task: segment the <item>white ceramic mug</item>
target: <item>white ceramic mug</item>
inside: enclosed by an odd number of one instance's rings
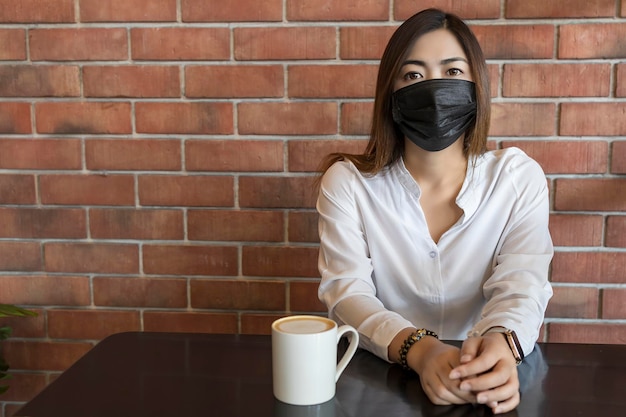
[[[272,322],[272,349],[273,391],[276,398],[285,403],[295,405],[311,405],[324,403],[334,397],[336,384],[338,379],[357,349],[359,337],[357,332],[353,327],[346,325],[339,327],[334,321],[324,317],[303,315],[285,317]],[[339,339],[347,333],[352,334],[349,346],[341,360],[337,364],[337,346]]]

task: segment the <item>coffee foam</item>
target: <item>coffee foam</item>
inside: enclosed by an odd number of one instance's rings
[[[324,332],[330,330],[335,326],[334,322],[324,318],[306,317],[296,317],[292,318],[287,318],[275,324],[277,330],[285,333],[300,334],[312,334]]]

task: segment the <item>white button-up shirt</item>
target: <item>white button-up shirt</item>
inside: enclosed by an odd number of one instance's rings
[[[472,333],[480,334],[495,325],[514,329],[527,355],[534,347],[552,290],[547,278],[553,247],[548,228],[549,200],[546,179],[541,167],[518,148],[489,151],[468,164],[466,176],[456,202],[463,211],[461,218],[435,243],[431,237],[420,202],[420,189],[401,160],[373,176],[362,175],[350,161],[336,162],[323,176],[318,202],[320,243],[319,268],[322,278],[318,294],[329,310],[329,316],[341,324],[346,323],[356,327],[360,334],[361,346],[386,360],[388,345],[397,333],[407,327],[427,328],[438,333],[441,339],[462,340]]]

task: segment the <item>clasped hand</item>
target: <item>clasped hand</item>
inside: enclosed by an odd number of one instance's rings
[[[515,408],[520,403],[519,382],[515,361],[504,337],[498,333],[489,333],[483,336],[467,338],[460,349],[443,343],[432,338],[415,364],[423,389],[432,402],[439,405],[474,403],[484,404],[491,408],[494,414],[507,412]],[[424,338],[422,343],[431,338]]]

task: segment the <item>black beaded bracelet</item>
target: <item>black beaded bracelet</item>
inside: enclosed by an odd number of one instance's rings
[[[408,370],[412,369],[408,366],[407,359],[407,355],[411,347],[425,336],[430,336],[434,337],[438,339],[438,335],[434,332],[426,329],[419,329],[408,336],[399,350],[400,364],[403,368]]]

